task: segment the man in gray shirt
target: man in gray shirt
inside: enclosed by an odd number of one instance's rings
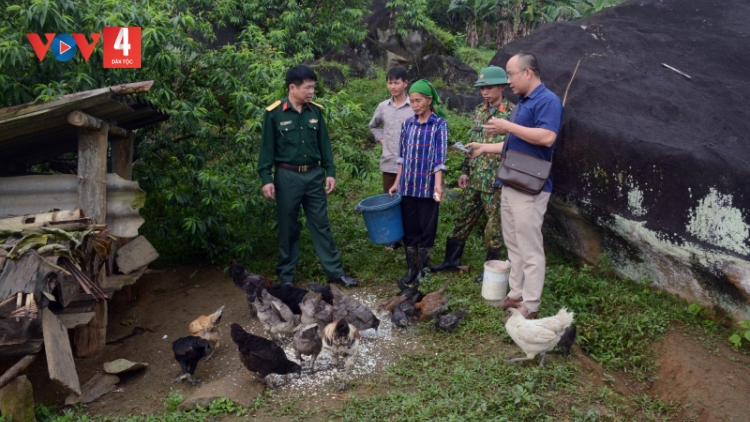
[[[394,184],[398,170],[397,160],[399,151],[399,143],[402,125],[407,118],[412,117],[414,113],[410,106],[409,99],[407,94],[408,78],[406,70],[401,67],[393,67],[387,72],[386,77],[388,89],[393,97],[380,103],[377,107],[373,117],[369,124],[376,141],[380,142],[382,146],[382,155],[380,163],[380,169],[383,174],[383,192],[387,193],[389,189]]]

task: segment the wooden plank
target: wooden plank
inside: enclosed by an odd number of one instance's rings
[[[74,110],[68,114],[67,119],[71,125],[90,130],[100,130],[106,127],[108,134],[119,137],[129,137],[130,132],[113,124],[105,122],[99,118],[86,114],[79,110]]]
[[[124,274],[128,274],[145,266],[158,259],[159,255],[153,246],[152,246],[143,235],[137,237],[127,244],[118,249],[116,258],[116,262],[120,271]]]
[[[41,339],[28,340],[25,344],[6,346],[0,346],[0,358],[6,358],[14,356],[23,355],[33,354],[37,353],[41,351],[44,345],[44,341]]]
[[[105,283],[101,286],[103,290],[112,289],[117,290],[121,289],[126,286],[134,284],[143,274],[147,270],[147,265],[137,270],[128,274],[115,274],[108,276]]]
[[[152,79],[148,81],[136,82],[114,86],[110,87],[111,92],[117,95],[125,95],[137,93],[144,93],[149,91],[154,82]]]
[[[38,229],[48,222],[55,222],[80,219],[82,214],[78,208],[73,210],[66,210],[27,215],[0,219],[0,229],[22,229],[26,230],[31,229]]]
[[[23,104],[0,109],[0,124],[7,119],[18,117],[43,110],[51,109],[55,109],[68,104],[85,100],[89,100],[93,98],[100,98],[109,99],[111,90],[108,88],[102,88],[93,90],[74,93],[65,95],[57,100],[38,104],[33,102]]]
[[[57,274],[59,284],[55,289],[56,297],[61,305],[65,307],[69,306],[78,296],[82,291],[82,290],[78,282],[74,277],[62,274]]]
[[[45,350],[50,378],[58,382],[68,389],[78,394],[81,394],[80,382],[76,370],[67,330],[54,313],[47,308],[43,308],[42,321]]]
[[[74,329],[73,336],[73,345],[76,357],[81,357],[89,355],[101,349],[105,346],[106,338],[106,331],[108,319],[107,312],[107,301],[102,301],[94,304],[94,316],[86,326]]]
[[[95,312],[84,312],[86,313],[65,314],[57,315],[61,323],[68,329],[72,329],[84,326],[88,324],[95,315]]]
[[[6,318],[8,317],[0,319],[0,346],[15,345],[23,344],[32,338],[38,330],[40,323],[38,319],[20,318]]]
[[[132,180],[132,167],[134,144],[134,134],[132,131],[129,137],[125,138],[110,138],[111,150],[111,154],[112,172],[117,174],[124,179],[128,180]]]
[[[106,173],[108,137],[106,122],[100,130],[92,131],[80,129],[78,136],[78,174],[79,178],[78,191],[78,206],[83,212],[85,216],[91,218],[96,223],[106,223]]]
[[[0,141],[8,139],[16,139],[28,135],[37,133],[44,130],[50,130],[54,128],[59,128],[70,127],[67,121],[67,116],[72,109],[82,109],[96,106],[111,101],[111,93],[104,93],[104,95],[86,99],[80,102],[57,108],[46,109],[2,120],[2,116],[0,116]]]

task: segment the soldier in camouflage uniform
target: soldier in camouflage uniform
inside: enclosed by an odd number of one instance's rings
[[[500,208],[501,188],[494,186],[500,162],[500,156],[496,154],[485,155],[474,158],[465,158],[462,167],[462,174],[459,179],[459,185],[463,190],[459,202],[459,214],[455,220],[452,235],[447,238],[445,261],[429,269],[434,272],[457,270],[460,265],[465,243],[471,231],[483,213],[488,216],[484,236],[488,249],[486,261],[499,258],[502,244],[502,234]],[[507,83],[507,75],[501,67],[491,66],[483,70],[475,84],[480,90],[485,100],[484,104],[477,107],[470,135],[470,142],[487,143],[498,143],[503,141],[503,135],[491,136],[484,132],[483,125],[492,117],[507,118],[510,112],[507,101],[502,98],[502,91]],[[476,280],[480,284],[483,280],[483,270]]]

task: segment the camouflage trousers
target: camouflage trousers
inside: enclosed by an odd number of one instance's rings
[[[490,192],[484,192],[469,188],[464,189],[459,199],[459,212],[454,223],[452,237],[463,240],[467,239],[472,230],[483,213],[487,215],[487,224],[485,228],[484,236],[487,247],[495,249],[500,248],[503,244],[501,218],[501,209],[500,204],[502,187],[498,187]]]

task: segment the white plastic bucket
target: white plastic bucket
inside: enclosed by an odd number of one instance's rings
[[[509,280],[510,266],[510,262],[508,261],[491,260],[484,263],[484,277],[482,287],[482,295],[484,299],[494,301],[503,299],[507,294]]]

